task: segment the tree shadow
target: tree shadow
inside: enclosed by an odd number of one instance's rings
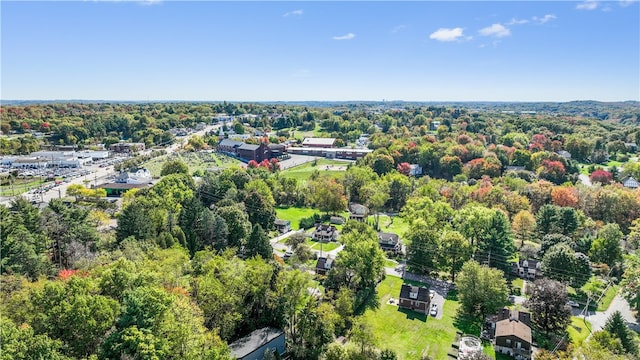
[[[473,335],[480,336],[482,328],[482,319],[464,314],[459,310],[454,318],[453,325],[463,333]]]
[[[374,287],[373,289],[369,288],[358,291],[355,298],[356,306],[354,313],[357,315],[361,315],[365,313],[369,309],[373,310],[378,309],[380,305],[379,301],[380,301],[379,297]]]
[[[403,308],[399,307],[398,306],[398,311],[403,313],[405,314],[407,319],[412,320],[418,320],[424,322],[426,322],[428,317],[426,314],[418,313],[418,312]]]

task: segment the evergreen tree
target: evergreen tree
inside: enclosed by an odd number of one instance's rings
[[[627,326],[624,320],[620,311],[615,311],[607,320],[604,329],[605,330],[620,340],[621,343],[626,352],[634,355],[638,353],[637,345],[635,342],[634,337],[630,330]]]
[[[249,258],[254,256],[259,255],[265,260],[273,258],[273,249],[269,241],[267,234],[259,224],[255,224],[245,246],[245,256]]]

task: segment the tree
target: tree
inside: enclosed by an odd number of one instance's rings
[[[383,211],[385,205],[390,197],[388,185],[386,181],[381,180],[377,180],[366,185],[360,190],[361,196],[365,198],[365,203],[371,213],[373,213],[375,221],[374,227],[378,230],[379,224],[379,212]]]
[[[637,355],[638,350],[637,345],[635,342],[634,336],[630,329],[628,328],[624,319],[619,311],[615,311],[607,320],[604,329],[612,335],[619,339],[625,351],[626,352],[633,355]]]
[[[71,359],[62,354],[62,349],[63,345],[62,341],[52,339],[46,335],[40,334],[36,335],[31,327],[25,324],[19,327],[12,321],[5,316],[0,319],[0,334],[2,341],[0,359],[4,360],[17,359],[40,359],[63,360]]]
[[[607,224],[599,230],[596,238],[592,243],[589,255],[592,261],[609,265],[611,267],[613,266],[622,260],[622,251],[619,244],[623,236],[622,232],[617,224]]]
[[[245,255],[249,258],[258,255],[267,260],[273,258],[273,249],[269,241],[269,239],[266,233],[259,224],[254,224],[252,231],[247,241],[245,248]]]
[[[576,187],[564,186],[555,186],[551,191],[551,197],[553,204],[558,206],[565,207],[577,207],[578,203],[578,193]]]
[[[500,308],[508,303],[508,288],[502,271],[482,265],[473,260],[466,262],[463,266],[456,282],[459,297],[462,311],[466,314],[473,316],[479,315],[484,319],[487,315],[495,312]]]
[[[471,258],[472,253],[472,249],[469,241],[457,231],[445,231],[441,237],[438,251],[439,257],[439,268],[450,273],[452,282],[455,282],[457,273],[461,270],[463,265]]]
[[[561,283],[557,281],[548,279],[541,279],[534,282],[531,296],[527,303],[532,315],[532,323],[547,335],[564,331],[570,322],[571,314],[571,310],[569,305],[567,305],[568,297],[566,287]]]
[[[394,160],[391,156],[383,154],[377,154],[373,159],[371,166],[374,172],[380,176],[385,174],[389,172],[394,169]]]
[[[344,189],[342,185],[331,178],[321,177],[310,184],[309,186],[311,202],[322,211],[329,213],[329,212],[334,213],[344,211],[347,207],[347,202],[344,193]]]
[[[171,160],[166,162],[162,165],[161,172],[161,176],[164,176],[172,174],[189,174],[189,169],[186,164],[179,160]]]
[[[551,247],[545,254],[542,261],[542,269],[545,275],[549,278],[557,280],[576,288],[582,287],[589,279],[591,275],[591,269],[589,260],[584,254],[576,253],[565,243],[560,243]]]
[[[247,213],[238,205],[230,205],[232,206],[227,206],[216,208],[216,212],[226,223],[228,231],[228,245],[239,249],[243,244],[251,230],[251,224],[249,221]]]
[[[616,354],[623,354],[625,351],[620,340],[607,331],[605,330],[595,332],[592,336],[591,343],[593,343],[597,346],[610,351]]]
[[[589,178],[592,183],[599,183],[603,185],[607,185],[611,183],[613,179],[613,175],[609,172],[605,170],[599,169],[598,169],[591,173],[590,177]]]
[[[626,267],[621,284],[622,294],[636,312],[636,316],[640,319],[640,257],[636,254],[627,256],[625,263]]]
[[[510,271],[511,266],[507,261],[513,255],[515,248],[511,234],[511,229],[509,221],[504,213],[498,210],[494,210],[485,228],[481,233],[478,245],[481,258],[486,259],[488,266],[498,268],[506,272]]]
[[[402,162],[397,165],[397,171],[401,174],[409,177],[411,169],[410,164],[406,162]]]
[[[520,210],[513,218],[512,223],[512,227],[515,239],[520,240],[520,250],[524,246],[525,242],[531,240],[535,230],[536,226],[535,218],[529,211],[525,210]]]
[[[426,225],[420,224],[413,227],[406,235],[408,241],[407,252],[407,262],[411,270],[421,273],[428,273],[437,271],[438,267],[438,241],[439,235],[435,230],[428,228]]]
[[[272,229],[276,216],[273,205],[257,191],[251,191],[244,196],[244,203],[247,210],[249,221],[253,224],[259,224],[264,229]]]

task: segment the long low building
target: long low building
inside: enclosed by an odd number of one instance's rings
[[[355,160],[363,157],[372,152],[374,150],[368,149],[337,148],[322,148],[300,147],[290,147],[286,150],[291,154],[306,155],[323,157],[333,159],[342,159]]]

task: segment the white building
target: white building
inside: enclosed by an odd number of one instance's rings
[[[114,182],[116,183],[135,184],[148,184],[152,182],[152,176],[147,169],[139,169],[134,173],[130,173],[124,172],[119,174],[116,178]]]

